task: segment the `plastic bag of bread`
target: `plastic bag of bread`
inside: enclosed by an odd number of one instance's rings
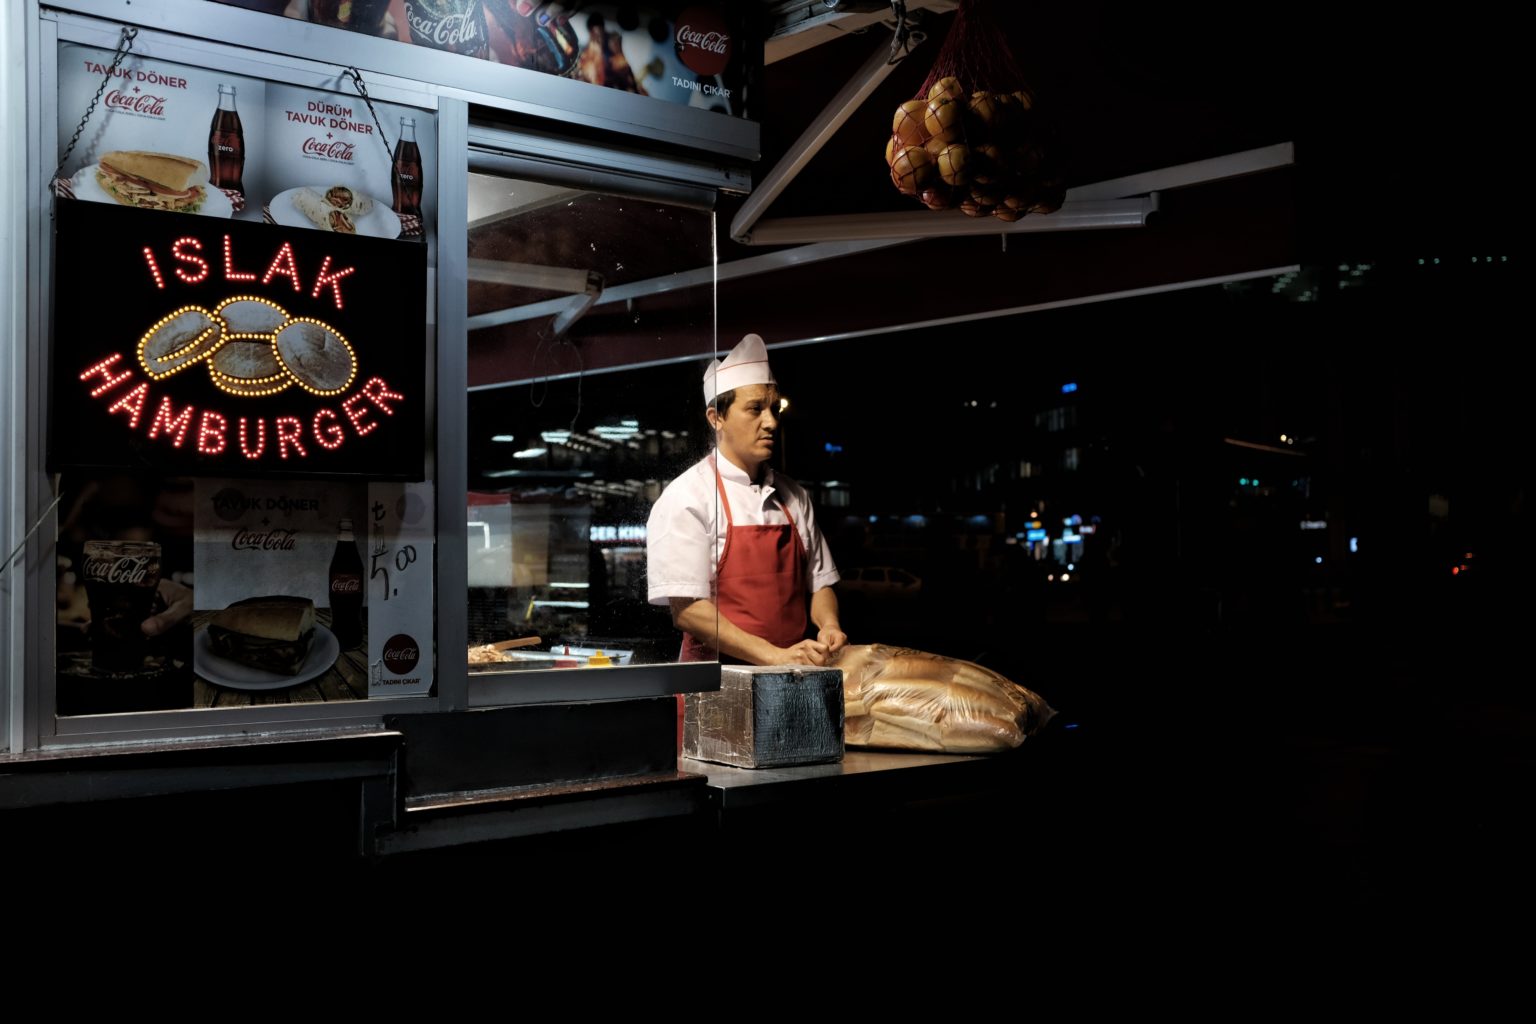
[[[830,666],[844,671],[845,745],[958,753],[991,753],[1013,749],[1044,726],[1056,712],[1037,694],[975,663],[910,649],[877,644],[847,646]]]

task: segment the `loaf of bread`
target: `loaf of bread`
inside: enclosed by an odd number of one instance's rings
[[[911,649],[876,644],[847,646],[830,666],[844,671],[845,741],[849,747],[874,747],[956,753],[991,753],[1015,748],[1044,726],[1055,713],[1043,697],[978,664]]]

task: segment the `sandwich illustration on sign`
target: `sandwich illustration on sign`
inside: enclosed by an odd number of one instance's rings
[[[249,667],[286,675],[297,675],[309,656],[315,633],[315,612],[313,602],[305,598],[278,595],[248,598],[234,603],[214,615],[208,626],[208,637],[213,654]]]
[[[199,213],[207,197],[208,168],[203,162],[174,154],[143,151],[112,151],[101,156],[95,178],[101,189],[122,205],[187,213]]]

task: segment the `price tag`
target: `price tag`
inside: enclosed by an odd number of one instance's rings
[[[389,697],[428,694],[433,684],[434,531],[432,486],[424,483],[374,483],[368,488],[367,545],[364,561],[368,599],[369,697]]]

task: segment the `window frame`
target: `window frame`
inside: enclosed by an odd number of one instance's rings
[[[719,688],[718,664],[628,666],[590,672],[564,670],[478,675],[471,695],[467,662],[444,652],[467,651],[466,554],[467,460],[467,188],[471,160],[497,174],[535,166],[550,175],[574,175],[589,187],[697,206],[711,205],[717,192],[748,190],[751,175],[738,159],[755,157],[757,124],[703,111],[659,109],[669,105],[467,58],[358,37],[337,54],[333,34],[299,23],[216,4],[200,4],[189,21],[186,4],[141,0],[128,11],[104,0],[27,1],[19,19],[26,51],[24,154],[25,222],[25,332],[3,337],[8,375],[0,382],[26,430],[0,470],[7,494],[4,519],[19,532],[39,521],[38,531],[9,570],[0,601],[0,630],[8,639],[1,659],[0,751],[256,734],[377,729],[388,715],[560,701],[621,699]],[[45,469],[53,280],[49,204],[29,200],[46,194],[58,147],[58,60],[63,42],[115,49],[124,19],[139,26],[134,54],[314,88],[337,89],[340,58],[363,68],[373,98],[436,111],[438,136],[436,264],[428,269],[428,321],[436,330],[428,472],[436,494],[435,592],[436,692],[433,696],[233,708],[196,708],[58,718],[56,708],[53,536],[58,528],[52,483]],[[483,118],[534,118],[624,131],[642,141],[660,138],[734,154],[738,160],[656,155],[650,147],[583,143],[548,132],[471,123],[471,102]],[[490,95],[460,84],[472,81],[507,86],[506,95]],[[389,74],[421,68],[438,81]],[[268,50],[215,42],[240,37]],[[189,25],[203,37],[180,35]]]

